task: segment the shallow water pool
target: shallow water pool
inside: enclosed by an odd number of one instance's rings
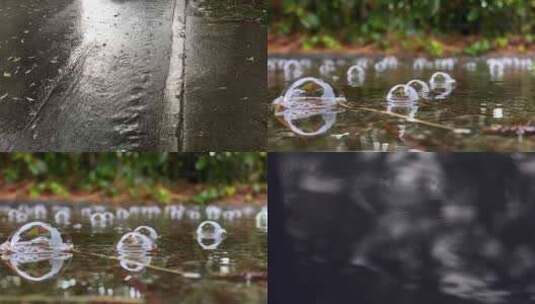
[[[72,242],[74,249],[71,257],[35,262],[24,261],[24,255],[16,257],[3,253],[0,269],[0,302],[40,302],[158,303],[267,303],[267,234],[262,225],[257,225],[256,215],[263,210],[258,206],[246,206],[240,207],[220,206],[208,215],[207,210],[187,207],[178,211],[156,206],[135,206],[122,209],[91,205],[72,207],[62,205],[22,204],[9,204],[0,206],[0,244],[25,223],[40,220],[60,229],[64,237]],[[129,265],[117,258],[116,245],[122,236],[142,225],[152,226],[160,236],[156,242],[157,249],[145,255],[140,264]],[[228,232],[218,245],[208,246],[196,236],[197,227],[209,217],[219,224]],[[113,214],[112,222],[91,221],[91,214],[106,212]],[[68,210],[61,216],[55,216],[63,210]]]
[[[273,151],[351,151],[355,150],[372,151],[529,151],[535,150],[535,139],[531,136],[535,131],[532,127],[535,110],[534,74],[530,57],[456,58],[431,59],[427,58],[395,58],[395,64],[383,63],[386,58],[370,58],[359,56],[347,57],[327,57],[271,56],[268,65],[269,69],[268,80],[271,101],[282,95],[295,81],[304,77],[313,77],[328,82],[339,95],[345,97],[347,106],[332,110],[294,115],[292,123],[299,129],[311,133],[324,127],[320,135],[305,136],[289,128],[283,117],[274,115],[272,111],[269,121],[269,148]],[[390,104],[386,98],[390,89],[399,84],[405,84],[414,79],[420,79],[428,84],[432,75],[439,71],[446,72],[456,80],[454,88],[441,98],[422,99],[413,103]],[[364,75],[354,74],[353,79],[348,79],[347,72],[350,67],[357,64],[363,65]]]

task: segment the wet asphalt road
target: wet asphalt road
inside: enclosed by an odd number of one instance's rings
[[[3,0],[0,6],[0,17],[3,23],[0,29],[0,151],[103,151],[124,150],[147,151],[256,150],[265,146],[265,91],[265,28],[259,20],[248,18],[227,18],[229,14],[216,15],[210,9],[210,1],[153,0]]]

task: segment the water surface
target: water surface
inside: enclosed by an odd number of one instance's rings
[[[32,299],[37,302],[81,300],[106,302],[111,299],[124,303],[267,303],[266,275],[267,271],[267,233],[261,228],[257,228],[255,217],[260,208],[222,206],[224,210],[238,210],[241,217],[220,214],[216,220],[227,232],[227,237],[213,250],[203,248],[196,238],[197,226],[207,218],[206,211],[188,207],[182,215],[166,213],[164,208],[147,209],[138,215],[131,214],[127,220],[115,220],[103,226],[92,224],[89,217],[85,215],[89,206],[71,208],[67,205],[45,205],[47,216],[39,216],[40,220],[59,228],[74,245],[75,251],[70,258],[65,259],[57,273],[48,261],[20,265],[24,273],[17,272],[10,263],[9,255],[2,256],[3,262],[0,266],[0,302],[11,300],[18,302],[23,299]],[[146,255],[144,263],[180,273],[171,273],[151,268],[145,268],[140,271],[127,270],[118,260],[104,258],[118,255],[115,247],[121,236],[141,225],[152,226],[159,234],[156,244],[159,249]],[[40,204],[9,204],[8,208],[3,206],[0,212],[0,241],[4,241],[24,223],[35,219],[31,208]],[[56,213],[66,208],[71,215],[68,224],[59,218],[55,218]],[[109,211],[117,215],[117,209],[100,206],[98,210],[93,209],[92,213]],[[29,219],[17,217],[14,210],[29,214]],[[51,276],[46,280],[35,279],[42,276]]]
[[[288,128],[272,113],[269,122],[269,141],[270,151],[351,151],[355,150],[376,151],[405,151],[412,150],[435,151],[531,151],[535,149],[532,126],[535,115],[535,94],[534,87],[535,77],[530,65],[522,65],[521,60],[532,60],[526,56],[515,57],[520,63],[506,67],[501,74],[500,69],[492,69],[487,62],[488,58],[450,58],[455,64],[449,65],[444,57],[438,61],[428,58],[429,65],[421,67],[414,66],[418,58],[397,58],[398,66],[382,69],[374,66],[385,58],[356,56],[334,57],[308,57],[290,56],[280,57],[272,56],[269,61],[269,88],[271,101],[278,97],[297,79],[304,77],[315,77],[328,82],[347,99],[347,105],[353,108],[361,107],[398,114],[444,126],[444,128],[411,122],[401,118],[362,110],[348,110],[343,108],[334,113],[334,118],[322,118],[320,114],[299,119],[295,123],[304,129],[317,130],[331,120],[335,120],[331,127],[320,135],[311,137],[297,135]],[[427,82],[436,71],[443,71],[451,75],[456,81],[456,86],[446,98],[438,100],[422,100],[413,104],[392,105],[387,102],[386,97],[390,89],[398,84],[404,84],[415,78]],[[369,59],[363,81],[354,83],[348,82],[347,71],[351,66],[357,64],[360,59]],[[300,72],[284,68],[292,59],[300,63]],[[460,130],[454,133],[451,128]]]

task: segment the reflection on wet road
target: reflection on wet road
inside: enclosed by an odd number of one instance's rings
[[[113,150],[179,150],[178,135],[179,121],[190,122],[180,117],[181,101],[184,88],[185,29],[186,5],[184,0],[156,0],[152,1],[130,0],[4,0],[0,6],[0,14],[3,24],[0,30],[0,150],[75,150],[90,151]],[[231,94],[227,103],[243,104]],[[203,71],[203,64],[198,62],[197,71]],[[182,132],[181,136],[187,139],[190,133]],[[192,96],[189,103],[200,103]],[[224,116],[224,111],[218,114]]]

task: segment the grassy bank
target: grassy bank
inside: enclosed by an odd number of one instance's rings
[[[217,200],[235,203],[265,201],[265,153],[189,153],[179,154],[157,153],[111,153],[89,154],[67,154],[47,153],[41,154],[14,153],[0,155],[0,200],[56,200],[76,202],[100,202],[105,201],[118,204],[122,203],[146,201],[163,203],[186,202],[202,204]]]
[[[485,0],[451,1],[432,0],[428,1],[388,0],[273,0],[270,9],[270,52],[311,51],[330,51],[404,53],[408,52],[438,56],[454,54],[479,55],[491,52],[526,53],[535,50],[535,0],[503,0],[489,1]]]

